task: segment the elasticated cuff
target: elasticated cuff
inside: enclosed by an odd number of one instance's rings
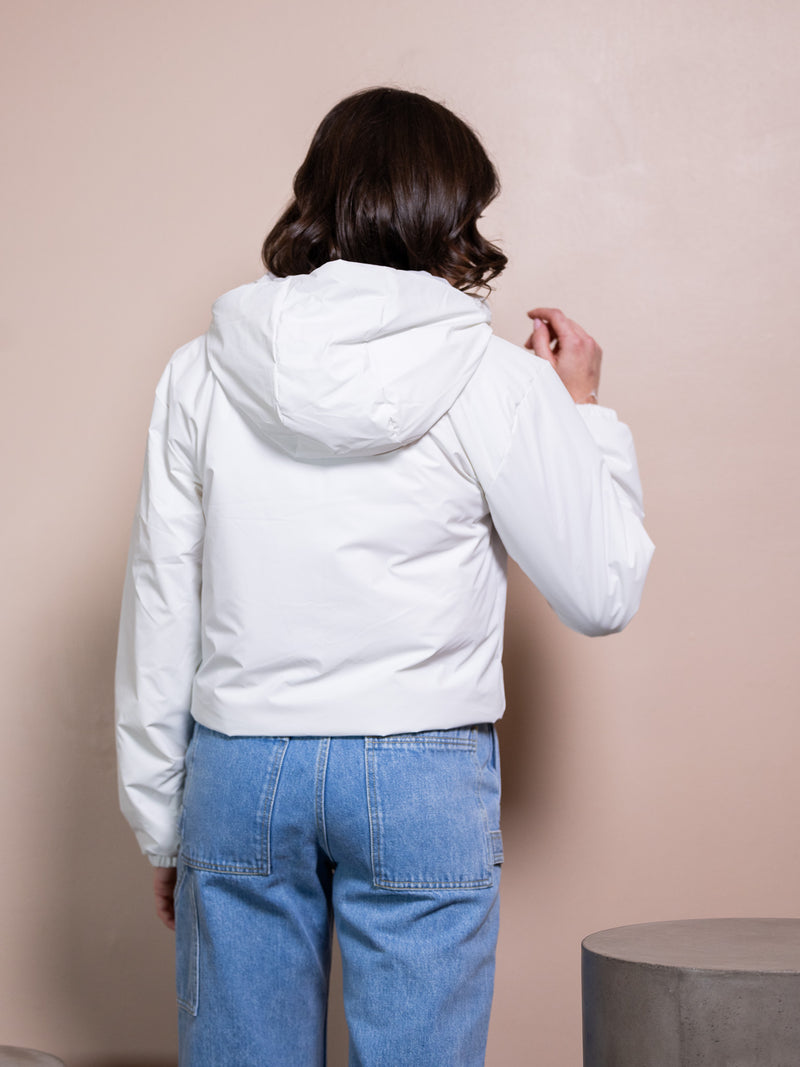
[[[148,854],[147,858],[153,867],[173,867],[177,866],[177,855],[158,855]]]

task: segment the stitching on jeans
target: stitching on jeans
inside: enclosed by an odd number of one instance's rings
[[[373,781],[374,773],[373,761],[369,760],[371,747],[369,738],[364,739],[365,774],[367,791],[368,821],[370,837],[370,862],[374,885],[378,884],[376,876],[376,857],[379,844],[379,828],[377,824],[377,815],[373,818],[373,791],[374,785]]]
[[[273,755],[269,784],[267,793],[268,801],[264,806],[262,830],[262,854],[259,866],[259,872],[263,871],[266,876],[272,873],[271,850],[271,823],[281,769],[288,745],[289,738],[284,737],[281,749]]]
[[[190,987],[191,997],[187,998],[176,996],[178,1006],[192,1015],[196,1017],[199,1000],[199,927],[197,906],[194,886],[194,882],[190,879],[187,889],[190,899],[191,908],[193,955],[191,960],[188,978]]]
[[[315,778],[315,817],[317,825],[317,831],[321,838],[322,847],[328,858],[332,861],[327,838],[327,830],[324,805],[328,763],[331,741],[330,737],[322,738],[318,748]]]
[[[425,882],[421,883],[409,882],[392,882],[375,880],[374,887],[389,890],[401,890],[425,892],[454,891],[465,889],[484,889],[491,888],[492,884],[491,878],[483,881],[446,883]]]
[[[413,747],[448,747],[475,750],[476,746],[474,739],[450,739],[435,737],[405,735],[403,736],[370,738],[374,747],[404,746]]]
[[[249,874],[263,876],[267,876],[270,872],[262,867],[246,867],[241,865],[223,864],[213,864],[197,860],[184,855],[184,863],[194,869],[222,873],[232,873]]]
[[[477,748],[477,730],[473,729],[476,738],[476,742],[473,751],[473,761],[475,766],[476,778],[476,800],[482,814],[482,818],[484,829],[484,841],[485,859],[487,866],[489,871],[493,865],[492,851],[489,846],[489,834],[490,832],[488,815],[482,794],[483,776],[483,769],[478,761]]]
[[[452,890],[478,888],[487,888],[493,885],[491,874],[483,879],[467,881],[391,881],[387,879],[375,879],[374,883],[375,887],[391,889],[442,890]]]

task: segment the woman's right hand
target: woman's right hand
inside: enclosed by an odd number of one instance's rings
[[[162,868],[156,867],[153,873],[153,885],[157,915],[170,930],[175,930],[174,889],[175,891],[177,871],[175,867]]]
[[[537,308],[526,312],[533,321],[533,331],[524,345],[552,365],[576,403],[597,403],[602,350],[595,340],[579,325],[566,317],[559,308]]]

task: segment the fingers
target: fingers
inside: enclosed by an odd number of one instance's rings
[[[552,338],[547,325],[541,318],[534,318],[534,329],[530,336],[525,343],[525,347],[534,351],[537,356],[544,359],[555,366],[555,356],[551,348]]]
[[[536,318],[545,319],[551,322],[555,325],[560,321],[565,323],[569,321],[564,313],[559,308],[538,307],[527,312],[527,315],[532,318]]]
[[[575,326],[559,308],[536,308],[527,312],[528,316],[536,321],[542,321],[548,324],[557,339]]]
[[[569,335],[577,336],[584,340],[590,340],[588,333],[577,323],[567,317],[561,309],[541,307],[527,311],[528,317],[546,321],[551,327],[557,338],[560,342],[562,336]]]
[[[160,920],[171,930],[175,931],[175,925],[174,906],[165,902],[161,903],[157,903],[156,908],[157,914]]]
[[[579,325],[568,318],[559,308],[538,307],[526,312],[533,321],[534,330],[524,345],[552,365],[573,398],[579,403],[586,402],[587,397],[596,397],[599,380],[602,350],[595,340]]]
[[[174,899],[173,895],[176,882],[176,868],[156,868],[154,874],[154,889],[156,912],[161,921],[171,930],[175,930],[175,922]]]
[[[549,328],[551,335],[551,341],[556,340],[552,347],[556,354],[574,342],[587,349],[591,348],[601,354],[601,350],[594,339],[580,324],[570,319],[558,308],[539,307],[528,311],[527,315],[535,321],[544,321]],[[528,348],[533,348],[533,333],[524,346]]]

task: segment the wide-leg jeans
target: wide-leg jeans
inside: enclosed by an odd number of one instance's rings
[[[317,1067],[325,1064],[325,1031],[333,920],[341,949],[351,1067],[479,1067],[483,1065],[493,987],[502,849],[500,830],[500,781],[496,731],[491,724],[383,737],[230,737],[197,724],[188,750],[176,890],[176,966],[181,1067]]]

